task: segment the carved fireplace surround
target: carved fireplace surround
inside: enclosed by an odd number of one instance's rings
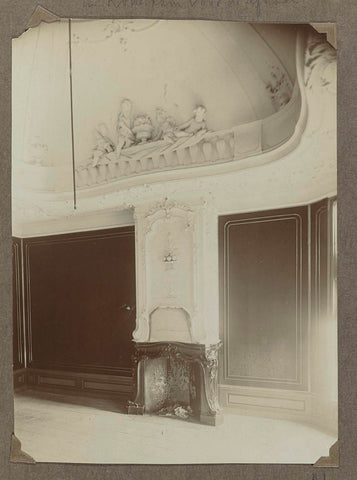
[[[128,411],[132,414],[159,414],[186,419],[195,419],[203,423],[215,425],[222,421],[217,398],[217,376],[218,352],[220,345],[218,330],[218,266],[216,238],[212,224],[216,224],[217,218],[204,202],[183,204],[165,199],[161,202],[135,207],[137,303],[136,328],[133,335],[136,347],[134,362],[134,376],[136,380],[136,396],[129,404]]]
[[[217,380],[218,352],[220,343],[207,348],[203,345],[178,342],[146,342],[136,344],[136,354],[134,358],[134,370],[137,389],[135,401],[129,403],[128,414],[135,414],[154,413],[186,419],[195,419],[205,424],[216,425],[222,423],[222,417],[218,403]]]

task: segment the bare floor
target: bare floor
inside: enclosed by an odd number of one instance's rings
[[[314,463],[323,455],[328,455],[329,448],[337,439],[307,426],[283,420],[225,414],[223,426],[212,427],[168,418],[153,416],[137,416],[124,414],[119,404],[113,400],[99,400],[30,391],[15,395],[15,434],[22,443],[22,450],[30,455],[38,462],[105,463],[142,463],[146,464],[205,463]]]

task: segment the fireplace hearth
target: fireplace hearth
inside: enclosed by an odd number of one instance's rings
[[[136,387],[136,398],[128,403],[128,414],[154,414],[180,418],[186,420],[195,420],[207,425],[219,425],[223,419],[218,402],[217,381],[218,351],[222,343],[207,346],[200,344],[177,342],[137,342],[134,358],[134,375]]]

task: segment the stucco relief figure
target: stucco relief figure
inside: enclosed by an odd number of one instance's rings
[[[128,162],[135,161],[149,155],[163,153],[179,147],[190,145],[197,142],[207,131],[205,118],[207,109],[202,105],[197,106],[193,111],[193,117],[178,126],[176,120],[162,108],[157,108],[154,122],[148,114],[132,115],[133,107],[132,100],[124,99],[121,103],[120,110],[114,127],[116,135],[110,134],[107,125],[103,123],[98,126],[95,132],[96,138],[96,143],[91,156],[90,165],[94,167],[111,163],[115,163],[120,159]]]
[[[162,140],[166,140],[171,142],[175,142],[175,134],[174,134],[176,127],[176,123],[175,119],[171,116],[166,113],[162,108],[156,108],[156,127],[153,136],[153,141]]]
[[[93,150],[92,155],[92,165],[94,166],[98,165],[102,158],[107,154],[114,152],[115,148],[113,141],[109,138],[108,128],[106,124],[102,123],[96,128],[95,132],[96,144]]]
[[[118,138],[116,148],[116,155],[118,159],[121,154],[122,148],[127,148],[134,144],[135,140],[134,134],[131,128],[132,116],[132,102],[128,99],[124,99],[121,103],[121,110],[118,116],[116,130],[117,130]]]
[[[175,137],[179,138],[181,137],[190,136],[194,135],[198,133],[206,133],[207,131],[206,123],[205,119],[206,113],[206,108],[202,105],[198,105],[193,111],[193,116],[187,121],[177,127],[174,132]]]

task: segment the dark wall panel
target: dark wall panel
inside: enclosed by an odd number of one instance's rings
[[[308,207],[225,216],[220,218],[221,298],[223,350],[223,382],[229,384],[298,389],[306,387],[307,375],[308,287]]]
[[[22,288],[21,255],[21,240],[14,237],[12,250],[13,260],[13,367],[15,371],[24,367],[24,344],[23,327],[22,304]]]
[[[75,371],[131,375],[131,355],[133,354],[132,333],[135,326],[135,244],[133,227],[29,239],[24,240],[27,331],[29,367],[47,369],[65,369]],[[126,310],[125,305],[131,306],[131,310]]]

